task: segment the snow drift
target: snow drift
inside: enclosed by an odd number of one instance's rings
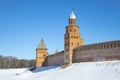
[[[76,63],[72,64],[65,68],[62,66],[52,66],[39,68],[31,70],[29,69],[6,69],[0,70],[0,80],[120,80],[120,61],[106,61],[104,62],[92,62]]]

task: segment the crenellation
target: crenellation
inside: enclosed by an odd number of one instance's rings
[[[88,45],[80,46],[75,49],[79,49],[78,48],[82,51],[91,50],[96,50],[109,48],[113,48],[120,47],[119,44],[120,43],[117,43],[119,41],[116,41],[116,44],[115,42],[111,41],[114,43],[109,42],[108,44],[108,42],[104,43],[92,44]]]

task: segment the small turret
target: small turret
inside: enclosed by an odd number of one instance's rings
[[[69,18],[69,25],[76,25],[76,17],[73,11],[72,12]]]
[[[43,39],[41,39],[40,43],[37,48],[36,51],[36,67],[41,67],[45,65],[45,60],[48,55],[48,54],[47,50],[49,49],[47,49]]]

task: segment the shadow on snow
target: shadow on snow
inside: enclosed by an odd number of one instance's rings
[[[60,66],[49,66],[47,67],[35,68],[28,68],[30,69],[27,69],[33,73],[35,73],[45,71],[52,69],[58,68]]]

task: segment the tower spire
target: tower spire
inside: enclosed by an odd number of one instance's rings
[[[73,10],[72,11],[69,19],[76,19],[76,17]]]
[[[43,37],[40,42],[40,43],[37,48],[40,49],[47,49],[43,39]]]

